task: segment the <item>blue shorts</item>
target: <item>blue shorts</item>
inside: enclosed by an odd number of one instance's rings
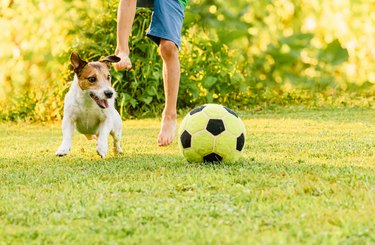
[[[181,33],[184,16],[184,6],[177,0],[154,0],[154,10],[149,30],[147,36],[152,40],[158,45],[160,44],[160,39],[164,39],[169,40],[175,43],[179,49],[181,42]]]

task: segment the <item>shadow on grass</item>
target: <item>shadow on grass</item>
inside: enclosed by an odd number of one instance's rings
[[[239,113],[242,119],[302,119],[322,121],[345,122],[369,122],[375,120],[375,110],[370,108],[344,108],[340,109],[336,108],[311,109],[307,110],[304,108],[298,109],[300,108],[282,108],[284,109],[272,110],[268,110],[256,112],[250,114],[245,112]]]
[[[216,174],[215,172],[236,177],[241,176],[246,179],[249,175],[249,181],[256,176],[266,176],[282,178],[295,175],[304,176],[314,176],[335,181],[339,179],[349,182],[352,180],[360,180],[372,185],[375,183],[375,170],[360,166],[348,165],[343,166],[327,165],[325,164],[321,165],[303,162],[280,162],[276,160],[265,162],[259,161],[254,158],[244,158],[235,162],[205,163],[188,163],[181,155],[171,154],[132,154],[130,157],[125,154],[120,156],[111,156],[104,159],[94,156],[90,159],[85,157],[74,155],[70,155],[63,157],[55,157],[21,158],[23,159],[0,157],[0,168],[4,177],[8,174],[16,174],[24,179],[28,176],[38,176],[49,175],[61,178],[64,176],[100,176],[135,175],[148,172],[155,173],[162,171],[174,172],[175,176],[194,174],[198,172]]]
[[[238,174],[243,175],[250,174],[254,175],[255,174],[275,176],[303,175],[307,176],[311,175],[324,177],[325,176],[336,177],[339,179],[346,178],[366,181],[368,183],[375,184],[375,170],[360,166],[351,165],[339,166],[324,164],[317,164],[302,162],[289,162],[289,163],[274,161],[264,162],[258,161],[252,157],[248,159],[244,158],[236,162],[196,163],[186,163],[193,167],[202,168],[213,170],[223,170],[228,172],[228,174]]]
[[[260,168],[267,169],[271,171],[280,171],[281,169],[289,171],[306,172],[322,170],[323,169],[327,171],[337,169],[346,169],[345,172],[349,172],[355,169],[360,169],[364,171],[375,172],[370,169],[365,167],[352,165],[336,166],[325,164],[318,164],[308,163],[304,161],[300,161],[287,163],[274,160],[266,162],[262,162],[253,157],[244,157],[237,161],[233,162],[215,162],[211,163],[189,162],[181,155],[172,153],[168,154],[149,154],[145,153],[128,155],[126,154],[116,156],[111,154],[105,158],[102,159],[94,154],[81,156],[75,154],[62,157],[58,157],[49,153],[44,155],[40,155],[33,157],[21,156],[20,158],[6,157],[0,157],[0,168],[13,167],[17,165],[28,166],[42,165],[43,166],[50,167],[55,165],[74,166],[90,166],[94,167],[107,165],[130,166],[140,168],[161,167],[168,167],[172,168],[179,167],[195,167],[211,169],[235,169],[248,170]]]

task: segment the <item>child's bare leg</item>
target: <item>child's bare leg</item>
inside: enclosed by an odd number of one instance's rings
[[[158,146],[166,146],[172,143],[175,136],[177,124],[177,114],[176,110],[179,85],[180,77],[180,64],[178,56],[178,49],[174,42],[165,39],[161,39],[160,44],[160,50],[161,56],[163,60],[163,79],[164,83],[165,103],[162,118],[161,126],[158,138]]]
[[[121,58],[120,62],[113,64],[113,65],[116,70],[129,69],[133,66],[129,58],[129,49],[128,42],[131,31],[132,25],[135,17],[136,7],[136,0],[121,0],[118,7],[117,22],[117,46],[115,52],[116,55]]]

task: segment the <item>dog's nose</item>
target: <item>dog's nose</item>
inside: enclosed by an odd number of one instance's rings
[[[109,90],[105,90],[107,91],[104,91],[105,96],[108,98],[112,98],[113,94],[113,92]]]

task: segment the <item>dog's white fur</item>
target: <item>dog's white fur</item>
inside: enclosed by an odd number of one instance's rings
[[[69,91],[66,95],[64,101],[64,115],[62,123],[62,128],[63,138],[62,143],[56,152],[56,155],[63,156],[69,153],[72,146],[72,139],[75,126],[79,132],[85,135],[88,139],[97,138],[97,153],[103,158],[105,157],[108,151],[108,137],[110,133],[114,140],[115,153],[122,153],[122,150],[120,146],[122,127],[122,121],[120,115],[114,107],[115,97],[115,90],[110,86],[110,82],[102,83],[104,86],[89,88],[84,90],[80,87],[77,74],[76,73]],[[93,95],[102,100],[107,99],[108,107],[104,109],[100,108],[99,106],[91,96]],[[108,98],[105,93],[111,91],[113,94],[112,98]],[[103,76],[97,76],[98,82],[102,79],[107,79]]]

